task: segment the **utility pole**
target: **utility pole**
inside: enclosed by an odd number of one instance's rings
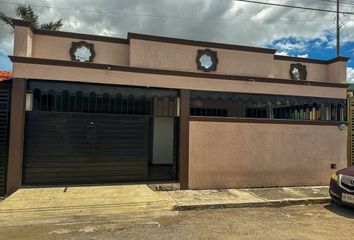
[[[337,0],[337,8],[336,27],[336,54],[338,58],[340,54],[340,30],[339,13],[339,0]]]

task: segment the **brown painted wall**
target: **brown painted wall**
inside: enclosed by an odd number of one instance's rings
[[[329,82],[339,82],[346,83],[346,70],[347,66],[346,62],[345,62],[339,61],[341,62],[335,62],[329,65],[328,68],[328,78]]]
[[[339,61],[326,65],[327,64],[309,63],[301,63],[302,65],[306,65],[307,71],[307,80],[320,81],[327,82],[331,82],[346,83],[346,61]],[[297,63],[296,61],[292,62],[293,61],[281,60],[275,60],[274,64],[275,68],[274,76],[277,78],[284,78],[286,79],[290,77],[289,73],[290,65],[293,63]]]
[[[14,32],[14,55],[16,56],[31,57],[32,53],[33,38],[33,34],[31,29],[27,27],[20,26],[16,26]]]
[[[331,163],[336,163],[338,168],[344,168],[347,163],[347,130],[340,131],[337,126],[278,124],[223,122],[191,121],[189,137],[189,188],[194,189],[225,188],[254,187],[317,185],[327,185],[333,170],[329,169]]]
[[[188,142],[189,136],[189,126],[190,104],[190,90],[180,90],[180,107],[179,130],[179,180],[181,189],[188,189],[189,183],[189,141]]]
[[[196,58],[198,49],[206,49],[206,47],[202,47],[179,44],[175,44],[135,39],[130,39],[130,65],[135,66],[162,69],[170,69],[195,72],[201,70],[197,70]],[[218,62],[217,69],[217,73],[236,75],[274,77],[274,63],[273,54],[265,53],[258,53],[254,52],[224,49],[208,48],[217,52]]]
[[[15,191],[21,186],[22,176],[23,147],[24,141],[24,133],[25,111],[25,107],[26,81],[25,79],[13,79],[12,87],[11,106],[10,126],[9,149],[7,180],[7,196]]]
[[[327,82],[329,78],[328,73],[328,65],[323,64],[309,63],[301,63],[302,65],[306,65],[307,75],[307,80],[322,81]],[[289,71],[290,67],[290,65],[294,63],[299,63],[295,61],[295,62],[280,60],[275,60],[275,65],[274,63],[275,69],[275,77],[280,78],[285,78],[289,79],[290,77]]]
[[[108,70],[85,68],[78,68],[46,65],[19,63],[14,63],[13,68],[15,77],[54,80],[59,80],[85,82],[98,83],[117,84],[139,86],[158,87],[180,89],[220,91],[247,93],[281,94],[286,95],[305,96],[339,98],[346,99],[346,88],[337,88],[317,86],[297,85],[276,83],[245,81],[215,79],[209,78],[187,77],[169,75],[151,74]]]
[[[54,59],[71,61],[69,51],[71,47],[72,42],[83,41],[78,39],[41,35],[34,35],[33,48],[32,53],[32,57],[39,58]],[[96,41],[84,40],[90,43],[94,44],[94,48],[96,55],[93,61],[95,63],[99,63],[115,65],[120,65],[129,66],[129,45],[127,44],[112,43],[108,42]]]

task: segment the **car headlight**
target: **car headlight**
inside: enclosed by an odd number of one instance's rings
[[[333,173],[331,177],[334,181],[338,182],[338,175],[335,173]]]

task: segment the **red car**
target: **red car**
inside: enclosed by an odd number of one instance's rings
[[[334,201],[340,202],[344,204],[349,206],[354,207],[354,166],[353,166],[343,169],[342,169],[334,173],[331,178],[330,184],[329,193],[331,197]]]

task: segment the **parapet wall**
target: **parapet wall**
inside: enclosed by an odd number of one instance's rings
[[[71,61],[70,49],[73,42],[83,41],[93,45],[95,53],[92,63],[107,64],[114,66],[124,66],[190,72],[244,76],[249,78],[254,77],[259,77],[281,79],[291,79],[290,69],[292,64],[299,64],[306,69],[306,79],[301,80],[325,82],[346,83],[346,63],[348,59],[343,57],[330,60],[322,60],[276,56],[274,49],[270,49],[235,45],[188,40],[129,33],[127,39],[107,37],[83,34],[33,29],[30,23],[14,19],[15,26],[15,33],[14,56],[56,60]],[[214,52],[217,59],[214,71],[203,71],[199,69],[197,55],[198,51],[207,49]]]

